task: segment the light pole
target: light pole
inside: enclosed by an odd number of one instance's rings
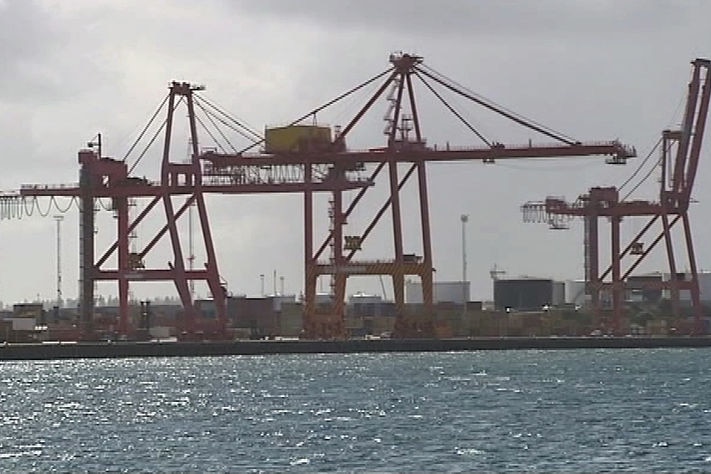
[[[460,217],[462,228],[462,285],[463,307],[463,314],[466,315],[467,305],[467,293],[466,289],[467,273],[466,244],[466,224],[468,221],[468,215],[462,214]]]
[[[64,218],[62,215],[55,215],[53,217],[56,222],[56,264],[57,286],[57,308],[62,308],[62,287],[61,264],[61,223]]]
[[[260,274],[261,290],[261,297],[264,297],[265,295],[264,280],[265,276],[264,274]]]

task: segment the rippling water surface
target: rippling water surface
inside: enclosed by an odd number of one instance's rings
[[[557,471],[711,471],[711,349],[659,349],[649,350],[506,351],[451,353],[325,355],[276,355],[257,357],[175,358],[0,362],[0,471],[230,471],[249,472],[378,471],[382,472]]]

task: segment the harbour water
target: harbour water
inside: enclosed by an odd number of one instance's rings
[[[551,472],[650,471],[711,472],[711,349],[554,350],[435,353],[288,355],[0,362],[0,471],[201,471],[274,472],[409,472],[532,471]]]

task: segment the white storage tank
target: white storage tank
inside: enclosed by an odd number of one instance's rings
[[[440,282],[434,282],[433,287],[433,299],[434,303],[448,302],[458,304],[470,301],[470,282],[454,281],[444,281]],[[423,304],[423,299],[422,285],[420,281],[408,280],[405,284],[405,301],[409,304]]]
[[[586,295],[585,291],[586,283],[584,280],[565,280],[565,303],[572,304],[580,306],[584,306],[586,299]]]
[[[405,302],[409,304],[422,304],[423,300],[422,290],[422,286],[420,281],[410,280],[406,280],[405,285]]]
[[[702,303],[711,303],[711,272],[698,272],[700,295],[700,299]],[[680,301],[690,303],[691,299],[690,291],[682,290],[679,295]],[[689,279],[690,275],[687,273],[679,273],[679,279]],[[663,294],[663,298],[670,299],[670,290],[664,290]],[[670,273],[664,273],[662,278],[665,282],[670,280]]]
[[[272,309],[276,312],[280,312],[282,308],[282,304],[287,303],[292,303],[296,302],[296,295],[275,295],[277,296],[272,296],[268,297],[272,300]]]
[[[463,304],[470,300],[470,282],[454,281],[448,282],[434,282],[434,300],[436,303],[445,302],[449,302],[459,304]]]

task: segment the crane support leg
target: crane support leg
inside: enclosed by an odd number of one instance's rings
[[[129,307],[129,273],[131,269],[129,265],[129,243],[128,220],[128,205],[127,198],[113,198],[116,215],[117,213],[118,239],[118,281],[119,303],[119,333],[126,336],[130,331],[132,325],[130,320]]]
[[[426,166],[425,161],[417,163],[421,222],[423,252],[423,269],[421,275],[421,279],[423,294],[423,301],[425,312],[425,317],[433,323],[434,314],[433,295],[433,274],[432,251],[427,185]]]
[[[703,334],[702,319],[702,311],[700,297],[700,292],[697,268],[695,258],[689,218],[687,212],[684,212],[682,217],[687,248],[691,275],[690,290],[694,315],[694,325],[693,332],[696,334]]]
[[[622,327],[622,321],[624,298],[624,283],[621,279],[620,233],[620,226],[621,218],[615,216],[611,218],[611,241],[612,263],[612,296],[613,318],[613,325],[612,329],[614,335],[621,335]]]
[[[94,199],[92,192],[93,184],[88,165],[83,163],[80,170],[80,184],[81,190],[80,207],[80,319],[83,333],[86,338],[93,330],[94,292],[94,255],[95,251],[94,230],[95,226]]]

